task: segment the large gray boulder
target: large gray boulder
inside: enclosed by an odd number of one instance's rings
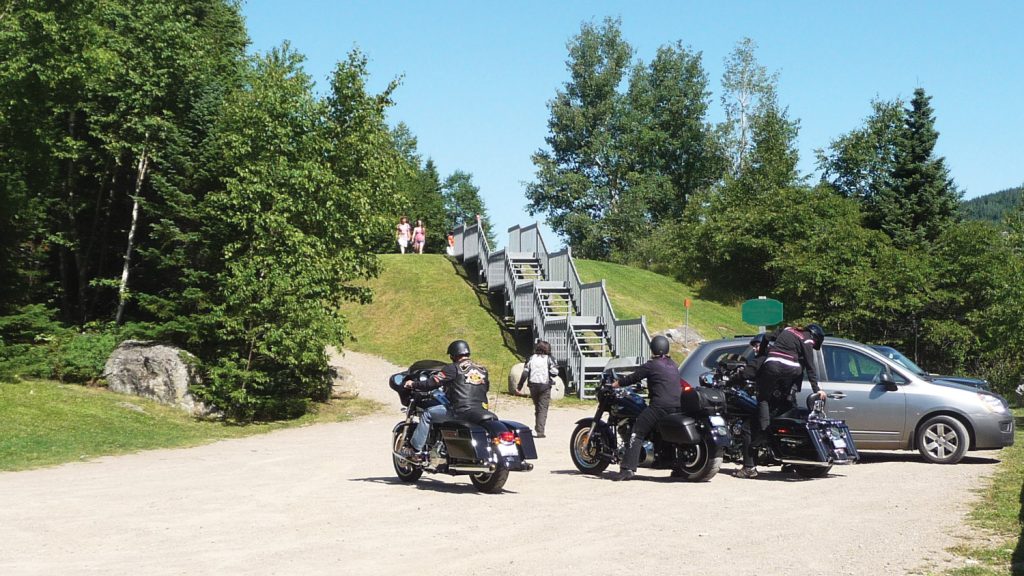
[[[361,389],[361,384],[347,368],[335,365],[330,367],[330,374],[332,381],[332,386],[331,397],[335,399],[350,399],[359,397]]]
[[[201,381],[196,367],[197,361],[194,356],[183,350],[172,346],[145,341],[128,340],[121,343],[113,352],[106,362],[104,373],[110,391],[148,398],[169,406],[175,406],[195,416],[208,416],[211,412],[203,403],[195,400],[190,391],[190,386]]]
[[[525,363],[517,363],[511,367],[508,380],[508,392],[513,395],[517,395],[516,389],[519,380],[525,368]],[[559,375],[554,378],[554,384],[551,391],[551,400],[557,400],[563,398],[565,394],[565,386],[563,380]],[[529,391],[528,386],[524,384],[523,390],[518,395],[529,396]]]

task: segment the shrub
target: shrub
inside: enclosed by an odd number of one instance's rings
[[[104,325],[91,325],[79,331],[65,327],[55,319],[56,311],[41,304],[33,304],[24,307],[11,315],[0,317],[0,378],[16,379],[22,377],[53,378],[63,382],[94,382],[101,377],[107,359],[120,340],[118,333],[113,327]]]

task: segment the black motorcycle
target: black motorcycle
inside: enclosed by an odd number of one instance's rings
[[[658,422],[648,439],[643,442],[639,465],[659,469],[671,469],[673,477],[693,482],[708,481],[717,474],[723,459],[723,449],[731,443],[724,418],[717,414],[718,407],[710,406],[703,410],[668,414]],[[570,451],[572,461],[580,472],[597,475],[604,471],[609,464],[622,462],[635,420],[646,407],[646,402],[635,387],[612,387],[616,377],[614,371],[606,370],[602,375],[602,381],[596,392],[598,406],[594,417],[579,420],[571,436]]]
[[[782,471],[791,470],[801,477],[818,478],[826,476],[834,465],[852,464],[860,459],[848,427],[844,421],[827,417],[825,400],[810,396],[807,409],[796,407],[773,415],[762,445],[752,448],[757,466],[782,466]],[[744,426],[756,426],[757,410],[756,384],[741,375],[743,362],[721,362],[716,370],[701,375],[701,387],[720,390],[725,393],[726,403],[725,417],[728,429],[734,440],[725,453],[725,459],[741,463]]]
[[[498,419],[487,411],[472,422],[448,416],[433,417],[425,448],[429,454],[423,460],[407,456],[411,449],[409,442],[424,410],[439,403],[448,403],[442,391],[421,392],[404,389],[404,382],[411,380],[425,381],[431,378],[445,366],[443,362],[427,360],[414,363],[407,371],[393,375],[388,383],[399,395],[407,417],[393,428],[393,466],[400,480],[410,483],[417,481],[424,472],[453,475],[469,475],[472,483],[480,492],[495,493],[501,492],[510,471],[531,471],[534,465],[526,461],[537,457],[531,428],[516,422]]]

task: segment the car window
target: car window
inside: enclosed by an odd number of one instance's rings
[[[881,362],[853,349],[835,346],[823,346],[823,353],[827,375],[830,381],[843,382],[857,382],[868,383],[877,382],[878,375],[887,369]]]
[[[722,358],[727,355],[742,355],[750,349],[749,345],[741,344],[740,345],[725,347],[714,350],[705,358],[703,363],[704,367],[710,370],[715,369]]]

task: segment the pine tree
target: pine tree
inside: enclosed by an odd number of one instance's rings
[[[906,112],[904,129],[898,132],[896,136],[891,186],[878,192],[874,216],[879,228],[888,234],[899,247],[920,246],[934,241],[948,224],[959,219],[959,203],[961,194],[950,177],[943,157],[935,157],[934,148],[939,135],[935,128],[934,112],[924,89],[918,87]]]

